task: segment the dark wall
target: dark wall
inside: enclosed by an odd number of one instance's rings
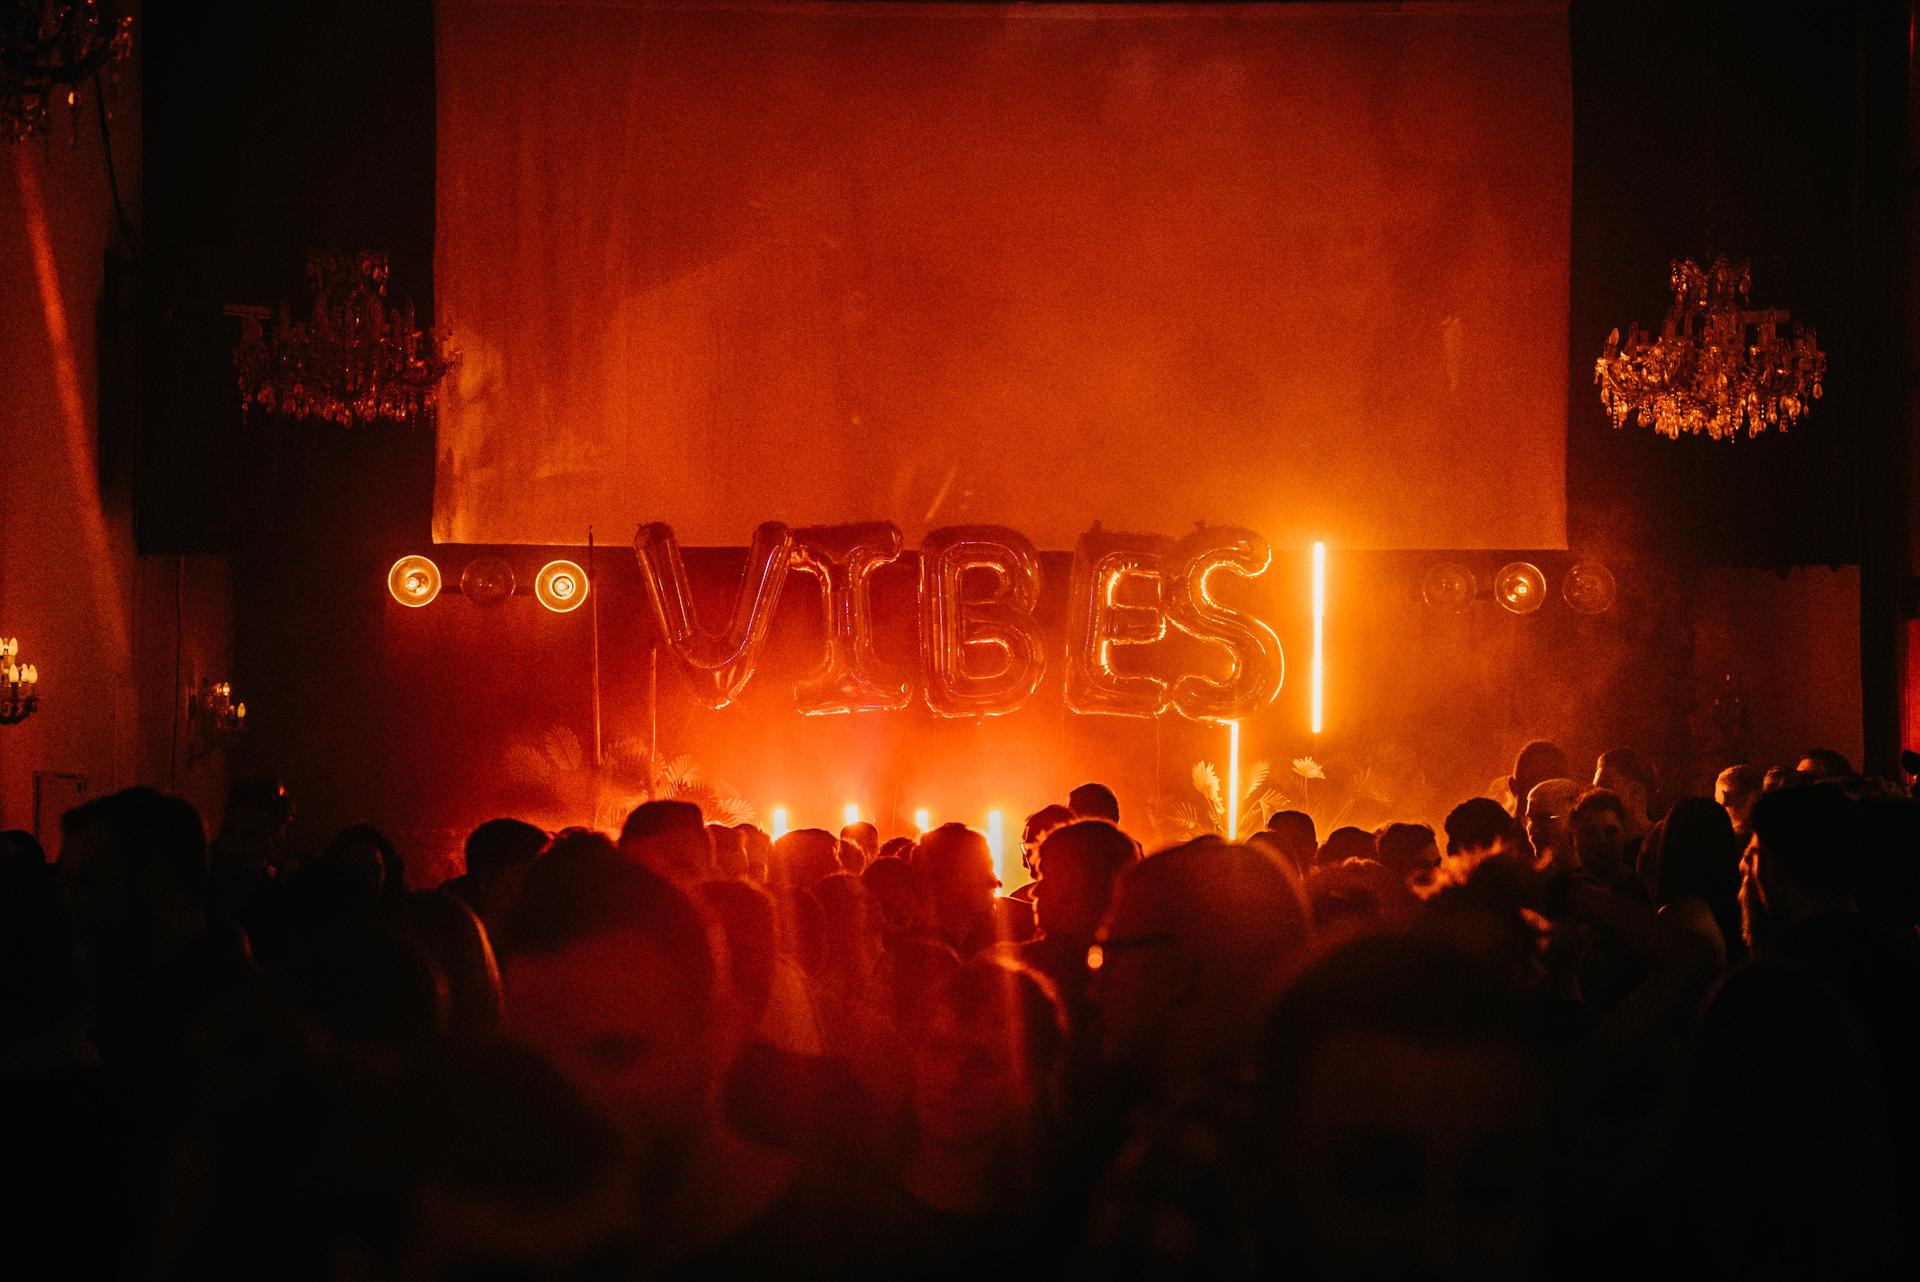
[[[1860,557],[1859,482],[1885,436],[1862,427],[1861,334],[1883,320],[1859,304],[1857,19],[1852,6],[1762,6],[1575,3],[1572,7],[1575,113],[1567,474],[1571,546],[1612,562],[1622,577],[1622,609],[1600,622],[1575,619],[1561,605],[1517,621],[1482,602],[1466,620],[1439,620],[1420,610],[1416,583],[1432,557],[1348,562],[1352,600],[1341,706],[1358,712],[1313,749],[1364,770],[1367,756],[1394,742],[1430,759],[1445,788],[1482,787],[1521,735],[1548,732],[1596,749],[1628,734],[1674,763],[1687,758],[1691,642],[1685,602],[1698,565],[1850,562]],[[239,414],[230,364],[237,327],[222,305],[302,300],[305,250],[315,244],[386,247],[393,255],[392,294],[431,315],[434,117],[431,6],[424,0],[153,7],[145,27],[146,256],[137,529],[143,551],[227,550],[235,560],[236,678],[256,716],[242,764],[286,773],[318,822],[372,815],[405,827],[457,826],[477,816],[506,752],[560,724],[587,731],[581,628],[518,600],[489,615],[453,599],[412,615],[387,600],[383,571],[399,552],[427,550],[434,459],[430,428],[381,425],[351,430]],[[1729,444],[1668,440],[1607,425],[1591,372],[1608,329],[1662,318],[1668,258],[1717,250],[1752,259],[1757,303],[1786,306],[1818,328],[1830,358],[1829,393],[1798,432]],[[813,730],[803,746],[769,715],[818,625],[790,592],[778,659],[755,711],[734,720],[761,756],[722,745],[662,668],[662,743],[762,763],[767,746],[851,763],[873,758],[903,807],[916,784],[896,758],[968,749],[926,719]],[[1048,770],[1093,769],[1106,756],[1160,757],[1133,792],[1176,791],[1191,760],[1221,749],[1181,727],[1174,741],[1099,721],[1080,743],[1056,704],[1046,704],[1024,732],[1051,742]],[[609,738],[643,731],[645,630],[626,531],[606,531],[604,601],[621,633],[606,651]],[[1303,748],[1291,704],[1248,747],[1278,758]],[[720,556],[701,580],[702,592],[723,592],[732,564]],[[888,638],[897,658],[911,661],[909,632]],[[1293,647],[1293,681],[1304,675],[1304,649]]]

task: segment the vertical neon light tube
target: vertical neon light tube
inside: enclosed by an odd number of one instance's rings
[[[1005,850],[1004,827],[1002,812],[996,809],[988,811],[986,837],[991,853],[996,874],[1004,884],[1005,878]]]
[[[785,807],[775,807],[771,813],[771,835],[776,841],[789,831],[788,812]]]
[[[852,825],[860,821],[860,810],[858,804],[854,802],[847,802],[843,808],[843,824]]]
[[[919,808],[914,811],[914,821],[917,833],[923,834],[931,829],[931,822],[930,810],[925,808]]]
[[[1240,785],[1240,723],[1236,720],[1228,722],[1229,734],[1229,748],[1227,798],[1227,840],[1236,841],[1239,823]]]
[[[1312,640],[1310,728],[1312,733],[1319,734],[1324,726],[1324,629],[1326,598],[1326,545],[1324,541],[1315,541],[1312,548]]]

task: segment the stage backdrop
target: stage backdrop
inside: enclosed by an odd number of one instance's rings
[[[741,545],[756,521],[896,520],[910,540],[939,524],[1002,521],[1060,550],[1093,521],[1176,534],[1198,519],[1252,526],[1283,547],[1324,536],[1347,548],[1563,547],[1571,105],[1565,6],[1539,3],[1121,7],[723,4],[440,0],[438,9],[437,308],[465,355],[440,418],[434,537],[457,542],[534,542],[626,541],[641,521],[671,521],[687,545]]]

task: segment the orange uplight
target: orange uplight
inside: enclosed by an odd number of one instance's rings
[[[1315,734],[1322,732],[1324,721],[1324,628],[1326,601],[1326,545],[1324,541],[1316,541],[1312,548],[1312,642],[1310,730]]]
[[[860,822],[860,808],[856,802],[847,802],[843,808],[843,824],[852,825]]]
[[[919,808],[914,811],[913,816],[916,832],[923,833],[929,831],[932,825],[930,810],[926,808]]]
[[[990,849],[996,875],[1004,883],[1006,879],[1006,863],[1005,854],[1006,846],[1003,814],[999,809],[987,811],[986,839]]]
[[[784,807],[774,807],[771,812],[771,835],[776,841],[790,831],[788,816],[788,810]]]
[[[578,608],[586,601],[589,591],[589,581],[586,572],[576,563],[569,560],[556,560],[548,563],[540,569],[535,580],[535,595],[544,607],[556,613],[568,613]]]
[[[1237,840],[1239,823],[1240,783],[1240,725],[1237,720],[1228,722],[1229,736],[1228,776],[1226,801],[1227,809],[1227,827],[1226,836],[1229,841]]]
[[[388,580],[389,592],[397,602],[410,608],[419,608],[430,604],[440,593],[442,586],[441,572],[435,563],[425,556],[409,555],[398,559],[389,570]]]

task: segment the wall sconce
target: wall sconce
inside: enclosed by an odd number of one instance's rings
[[[1547,586],[1544,574],[1530,562],[1514,561],[1501,567],[1494,580],[1494,594],[1500,605],[1512,613],[1523,615],[1537,611],[1544,605],[1547,593]]]
[[[557,613],[569,613],[584,603],[589,593],[589,579],[586,571],[575,562],[563,559],[549,562],[540,569],[535,581],[535,596],[546,609]]]
[[[38,708],[37,680],[37,665],[18,663],[19,642],[17,638],[0,638],[0,725],[18,724]]]
[[[233,702],[231,683],[204,681],[189,694],[187,706],[189,751],[189,759],[202,757],[227,746],[237,738],[243,729],[247,713],[245,702]]]
[[[442,577],[438,566],[426,556],[410,555],[401,558],[394,563],[388,573],[388,590],[396,602],[411,609],[427,606],[439,595],[442,587]]]

